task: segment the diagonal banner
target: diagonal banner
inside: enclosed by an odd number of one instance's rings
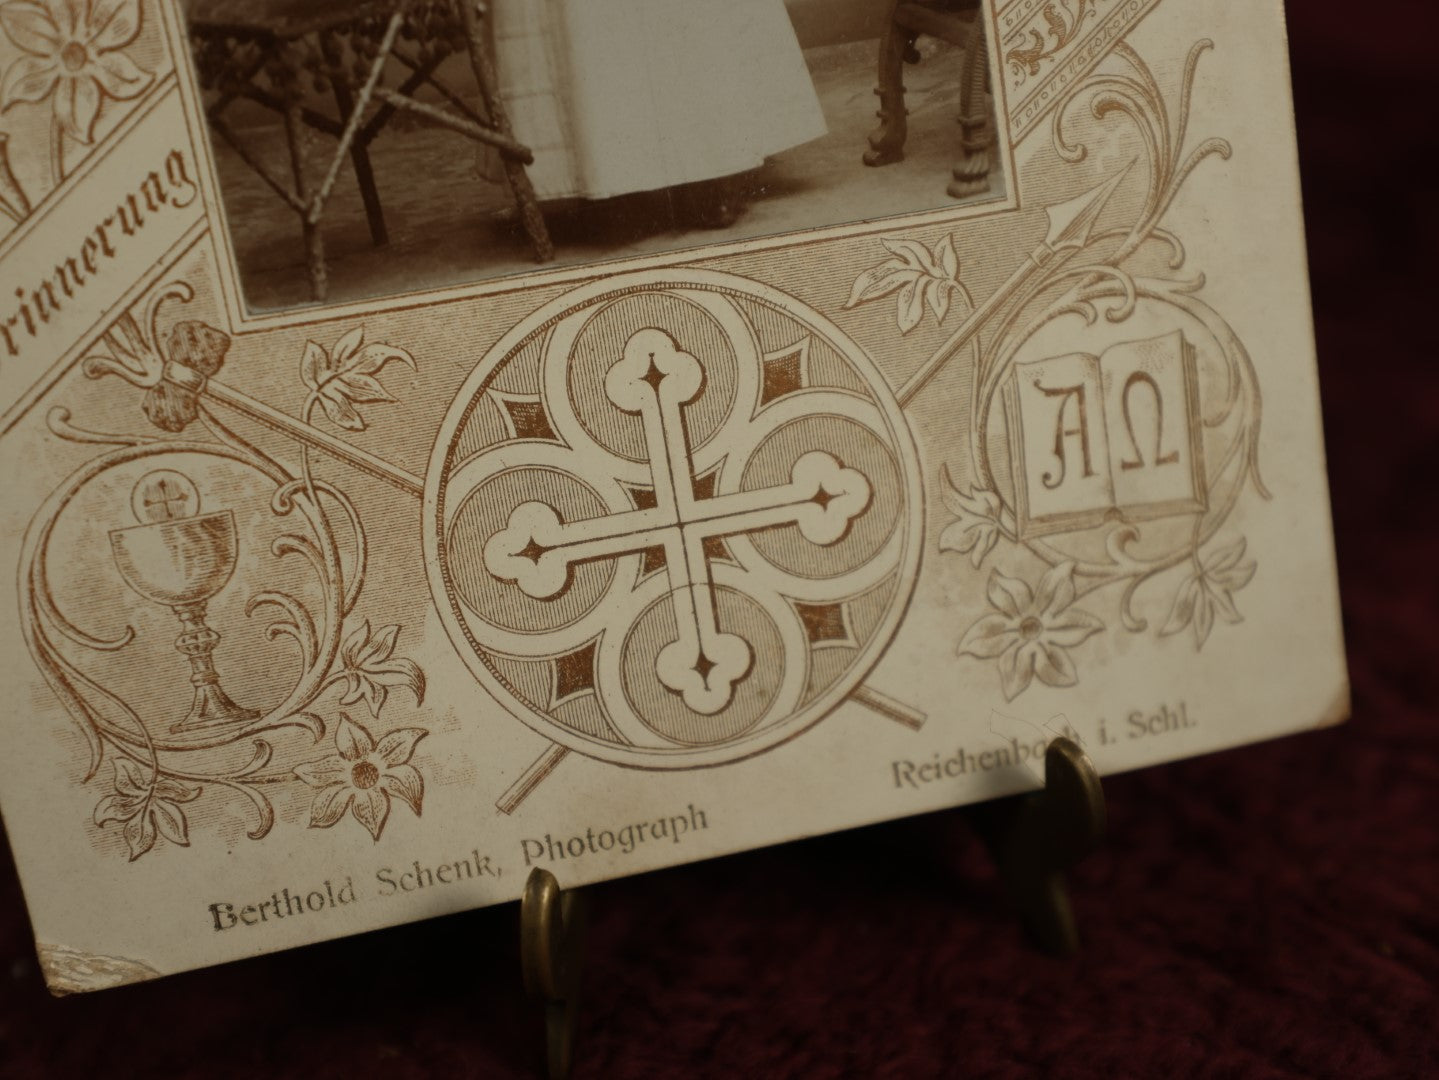
[[[56,199],[49,202],[4,242],[0,275],[0,431],[9,428],[35,390],[50,383],[136,285],[134,267],[155,267],[204,217],[205,211],[179,97],[172,87],[132,120],[133,125],[85,163],[84,172]]]
[[[1017,144],[1043,120],[1161,0],[999,0],[995,13],[1001,79],[1005,80],[1011,138]]]

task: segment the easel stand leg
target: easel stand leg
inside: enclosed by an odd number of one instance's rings
[[[1066,737],[1050,743],[1045,756],[1045,788],[1038,792],[976,807],[973,812],[974,823],[994,859],[1005,888],[1033,942],[1044,952],[1058,956],[1072,955],[1079,949],[1079,937],[1063,873],[1093,851],[1104,837],[1107,808],[1102,783],[1093,763],[1078,745]]]
[[[1051,955],[1071,955],[1079,949],[1078,931],[1068,897],[1064,873],[1097,847],[1105,832],[1106,808],[1102,782],[1092,762],[1074,741],[1061,737],[1050,744],[1045,755],[1045,786],[1040,792],[973,807],[971,817],[996,863],[1003,884],[1035,945]],[[587,913],[584,897],[577,890],[562,890],[551,872],[537,867],[531,871],[521,902],[520,951],[526,993],[544,1003],[547,1073],[551,1080],[565,1080],[572,1072]]]
[[[521,902],[520,949],[524,984],[528,994],[542,1001],[545,1013],[547,1074],[553,1080],[563,1080],[571,1074],[579,1008],[579,989],[587,911],[584,897],[577,890],[562,890],[551,872],[537,867],[531,871]]]

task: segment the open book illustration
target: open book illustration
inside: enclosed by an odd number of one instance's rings
[[[1016,486],[1017,527],[1021,537],[1093,527],[1109,519],[1132,521],[1204,512],[1206,495],[1195,352],[1178,329],[1160,337],[1110,346],[1102,355],[1079,354],[1017,363],[1005,389],[1006,411],[1019,480]]]
[[[1241,0],[968,0],[884,6],[858,0],[365,0],[0,0],[0,730],[0,802],[48,983],[57,992],[88,991],[516,898],[537,866],[568,887],[1036,788],[1047,744],[1068,736],[1107,774],[1339,722],[1348,709],[1280,7]]]

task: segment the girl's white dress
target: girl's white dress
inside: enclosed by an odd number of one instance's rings
[[[517,138],[535,152],[529,174],[540,198],[601,198],[727,176],[758,167],[767,156],[823,135],[825,121],[783,0],[492,0],[490,7],[501,93]]]

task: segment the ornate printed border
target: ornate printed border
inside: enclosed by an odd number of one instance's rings
[[[1224,320],[1198,297],[1204,276],[1178,277],[1186,262],[1183,240],[1163,226],[1166,213],[1195,169],[1208,157],[1230,157],[1229,143],[1211,137],[1190,148],[1187,143],[1192,91],[1199,60],[1213,42],[1197,42],[1187,57],[1174,113],[1148,65],[1122,41],[1112,51],[1127,70],[1087,79],[1053,117],[1052,144],[1063,161],[1077,164],[1087,157],[1087,147],[1067,137],[1072,118],[1085,110],[1095,119],[1124,118],[1147,149],[1147,192],[1132,223],[1096,226],[1131,165],[1090,193],[1049,210],[1050,234],[1013,276],[977,309],[960,279],[952,238],[946,237],[935,252],[901,238],[881,240],[891,257],[858,275],[847,306],[898,296],[897,328],[905,334],[917,324],[927,303],[937,322],[944,322],[951,295],[962,300],[969,317],[899,394],[905,402],[944,366],[968,349],[978,386],[971,413],[972,486],[960,490],[945,474],[945,498],[953,518],[940,537],[940,550],[966,555],[978,571],[1000,542],[1038,557],[1047,568],[1036,585],[993,569],[987,588],[991,611],[973,624],[957,644],[959,654],[998,662],[1003,696],[1011,701],[1036,681],[1062,689],[1080,681],[1070,651],[1107,628],[1103,619],[1073,605],[1084,596],[1119,584],[1118,620],[1129,633],[1143,632],[1150,624],[1133,609],[1140,588],[1180,566],[1190,568],[1175,587],[1160,636],[1192,629],[1196,649],[1202,649],[1216,623],[1243,621],[1233,595],[1250,583],[1257,569],[1243,537],[1217,540],[1246,486],[1268,498],[1257,467],[1262,395],[1249,354]],[[1103,525],[1103,555],[1078,557],[1053,537],[1024,537],[1017,526],[1015,502],[999,490],[989,461],[988,416],[1022,345],[1044,326],[1066,316],[1080,316],[1087,325],[1126,323],[1144,305],[1160,305],[1196,321],[1211,333],[1224,362],[1224,399],[1201,417],[1205,429],[1225,433],[1225,445],[1208,471],[1206,508],[1194,516],[1187,540],[1155,554],[1139,554],[1145,525],[1124,520]],[[1137,269],[1157,248],[1165,255],[1159,276]]]
[[[309,800],[308,826],[328,828],[349,814],[378,841],[396,798],[420,814],[425,780],[411,760],[429,728],[389,725],[395,688],[422,702],[426,679],[416,663],[395,654],[403,626],[365,618],[359,604],[369,556],[364,518],[342,486],[314,474],[312,449],[415,497],[425,482],[361,446],[369,407],[397,401],[379,377],[391,364],[417,366],[407,348],[367,339],[366,313],[417,304],[415,297],[252,320],[239,309],[212,176],[204,193],[228,321],[224,328],[166,316],[168,303],[193,300],[193,284],[167,281],[105,316],[96,342],[81,342],[86,376],[117,378],[142,391],[147,428],[99,432],[75,423],[69,407],[51,406],[47,430],[67,444],[100,448],[39,508],[22,554],[22,619],[38,669],[85,734],[90,755],[85,782],[99,785],[92,822],[122,836],[131,861],[167,844],[189,846],[192,803],[219,795],[242,800],[254,840],[269,835],[277,819],[271,793],[292,788]],[[952,234],[929,246],[910,235],[920,226],[971,220],[976,211],[944,211],[744,247],[774,249],[876,234],[875,263],[855,277],[842,311],[893,303],[895,331],[903,337],[927,322],[960,324],[895,395],[906,407],[943,369],[967,363],[975,377],[968,481],[942,488],[950,514],[935,554],[966,557],[976,573],[992,564],[984,592],[989,605],[953,644],[960,656],[996,662],[1000,691],[1010,701],[1036,684],[1069,688],[1080,681],[1075,652],[1107,630],[1145,633],[1154,621],[1140,612],[1140,590],[1163,581],[1168,614],[1154,631],[1162,637],[1188,631],[1201,649],[1217,625],[1242,619],[1236,597],[1258,570],[1243,536],[1226,531],[1244,492],[1266,495],[1257,466],[1262,401],[1253,364],[1234,330],[1202,299],[1203,275],[1184,278],[1185,244],[1164,224],[1175,198],[1204,159],[1230,154],[1222,139],[1187,144],[1193,84],[1205,41],[1188,54],[1175,103],[1123,36],[1158,0],[1018,0],[986,15],[1000,34],[1012,141],[1018,142],[1049,116],[1053,151],[1070,167],[1087,160],[1076,124],[1126,123],[1146,152],[1142,160],[1047,208],[1049,232],[987,296],[968,282]],[[271,486],[271,514],[287,528],[267,557],[309,568],[313,598],[267,588],[251,598],[246,615],[267,619],[268,637],[300,658],[300,674],[279,706],[237,721],[217,740],[176,738],[87,673],[86,659],[121,651],[131,638],[89,633],[58,608],[51,590],[51,540],[62,517],[90,483],[140,461],[168,472],[184,454],[214,458]],[[1156,305],[1205,327],[1222,358],[1224,395],[1201,419],[1216,444],[1203,505],[1185,539],[1157,554],[1141,545],[1152,527],[1143,521],[1106,521],[1100,553],[1075,551],[1067,535],[1023,535],[1015,501],[988,461],[990,416],[1026,341],[1059,318],[1120,325]],[[89,0],[86,21],[63,28],[87,50],[83,62],[63,56],[60,0],[11,0],[0,7],[0,30],[29,44],[20,74],[4,77],[4,100],[18,108],[50,108],[57,177],[75,171],[75,146],[86,146],[96,116],[129,106],[152,82],[121,57],[139,29],[139,0]],[[219,378],[232,336],[345,318],[344,332],[307,343],[298,359],[297,417],[245,396]],[[614,266],[588,267],[426,295],[429,306],[607,276]],[[263,437],[238,434],[227,409],[299,445],[299,468],[282,466]],[[185,648],[203,682],[208,654],[203,611],[184,612]],[[35,199],[0,173],[0,211],[18,219]],[[189,79],[179,80],[200,162],[208,153]],[[557,763],[548,752],[518,783],[526,795]],[[1113,214],[1124,185],[1144,191],[1128,221]],[[672,253],[649,264],[715,257],[738,248]],[[168,41],[179,40],[176,12],[166,7]],[[890,712],[913,728],[915,711],[897,704]],[[1098,614],[1104,590],[1114,597],[1113,613]],[[1005,204],[976,212],[998,216],[1015,208]],[[173,268],[195,238],[165,260]]]

